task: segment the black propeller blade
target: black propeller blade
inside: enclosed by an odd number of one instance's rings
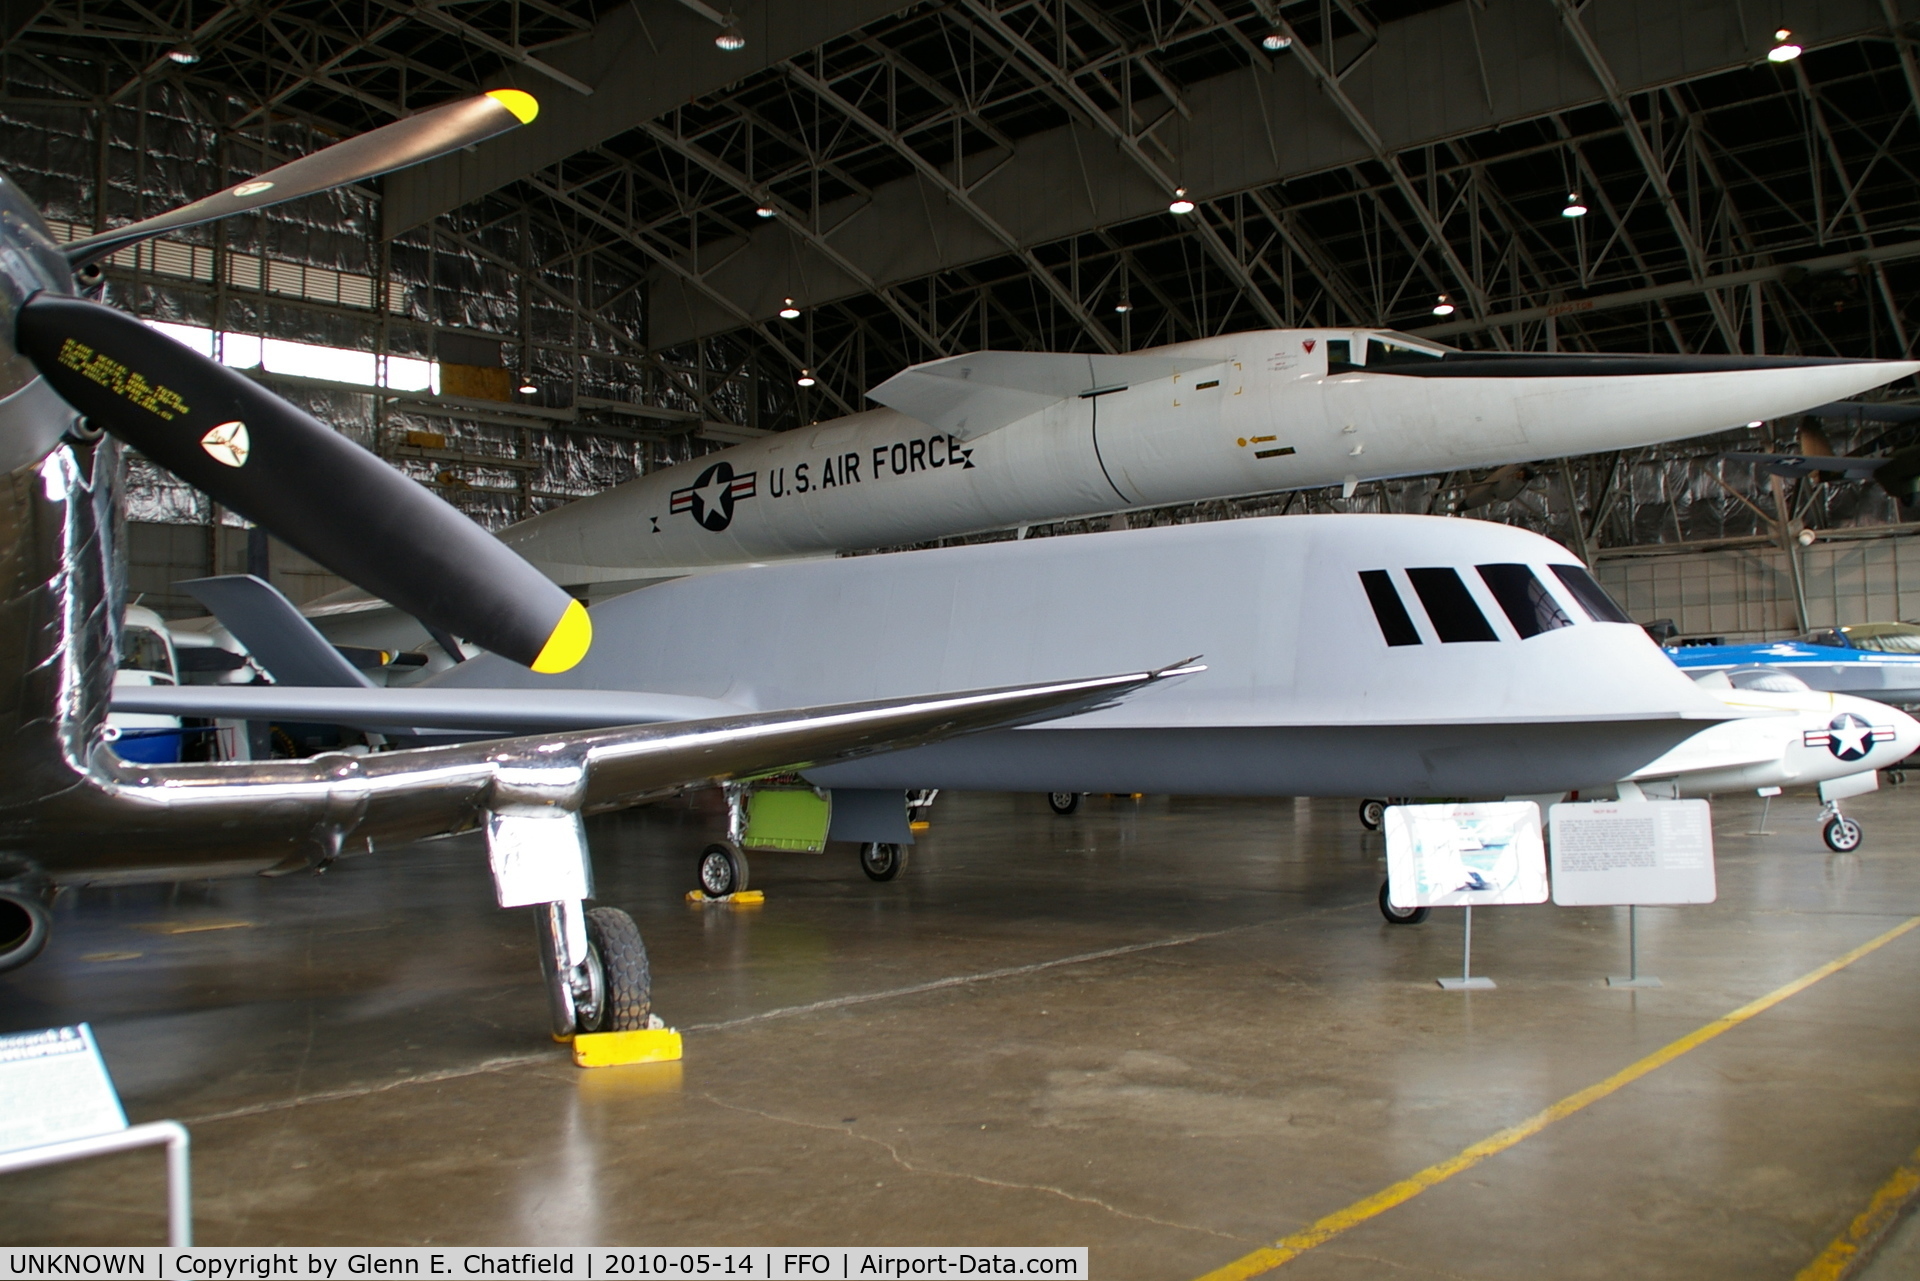
[[[453,508],[367,451],[239,374],[162,335],[131,316],[88,301],[42,292],[18,309],[15,344],[63,398],[100,427],[328,568],[422,620],[542,672],[565,671],[586,653],[592,627],[582,606],[507,547]]]
[[[75,270],[151,236],[261,208],[390,172],[472,145],[534,120],[539,108],[534,97],[518,90],[502,89],[426,111],[323,149],[203,199],[149,219],[74,241],[62,247]]]

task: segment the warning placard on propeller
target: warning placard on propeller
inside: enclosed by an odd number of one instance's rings
[[[1710,805],[1704,800],[1556,803],[1549,812],[1553,901],[1562,906],[1708,903],[1716,897]]]

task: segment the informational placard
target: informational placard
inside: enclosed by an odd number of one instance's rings
[[[1383,826],[1388,862],[1389,901],[1399,908],[1543,903],[1548,892],[1540,810],[1535,802],[1525,801],[1395,806],[1387,809]]]
[[[87,1024],[0,1036],[0,1154],[125,1130],[129,1124]]]
[[[1704,800],[1648,800],[1644,801],[1557,803],[1549,809],[1553,902],[1564,906],[1709,903],[1716,897],[1710,804]]]

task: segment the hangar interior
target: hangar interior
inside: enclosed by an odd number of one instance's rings
[[[1253,329],[1387,328],[1476,351],[1912,357],[1920,272],[1920,5],[1905,0],[748,0],[723,11],[696,0],[20,0],[0,13],[4,169],[65,241],[156,213],[421,108],[506,85],[541,99],[542,129],[347,188],[146,242],[106,261],[107,300],[182,335],[375,452],[491,530],[727,447],[870,408],[865,392],[911,364],[986,349],[1120,353]],[[491,908],[474,837],[300,877],[69,891],[50,957],[0,980],[8,1029],[92,1019],[132,1111],[187,1120],[199,1144],[202,1241],[1064,1242],[1090,1245],[1101,1276],[1203,1275],[1437,1161],[1920,913],[1914,820],[1898,787],[1859,801],[1874,840],[1858,853],[1818,849],[1812,793],[1718,798],[1719,902],[1640,913],[1639,936],[1668,990],[1607,989],[1629,926],[1619,909],[1492,908],[1475,943],[1498,992],[1429,992],[1460,950],[1452,921],[1399,931],[1374,910],[1384,846],[1340,801],[1099,797],[1061,818],[1030,794],[948,797],[899,883],[868,884],[849,858],[769,857],[763,908],[684,906],[686,864],[725,824],[710,796],[592,820],[600,891],[632,907],[651,941],[658,1007],[689,1034],[687,1063],[581,1074],[522,1034],[539,1023],[524,921]],[[1616,1098],[1285,1265],[1306,1275],[1796,1276],[1920,1144],[1909,960],[1899,941]],[[1726,451],[1889,452],[1920,442],[1920,426],[1800,415],[1636,450],[1127,511],[942,540],[972,543],[1310,512],[1446,514],[1528,528],[1567,546],[1641,624],[1667,620],[1682,639],[1767,640],[1838,625],[1920,618],[1920,525],[1870,479],[1772,478]],[[258,572],[303,604],[346,583],[137,454],[127,490],[129,590],[169,619],[205,612],[177,583],[213,573]],[[0,1235],[12,1243],[147,1238],[161,1231],[152,1162],[130,1156],[56,1175],[0,1176]],[[1911,1275],[1920,1245],[1896,1223],[1867,1276]],[[1907,405],[1911,379],[1862,398]]]

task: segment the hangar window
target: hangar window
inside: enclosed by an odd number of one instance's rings
[[[1571,625],[1572,621],[1527,565],[1513,563],[1477,565],[1477,571],[1522,639]]]
[[[1388,574],[1383,570],[1361,571],[1360,576],[1387,646],[1419,645],[1421,641],[1414,624]]]
[[[1449,567],[1411,568],[1407,573],[1442,642],[1495,642],[1498,638],[1456,571]]]
[[[1595,621],[1632,624],[1633,620],[1609,595],[1584,567],[1572,565],[1551,565],[1551,569]]]

